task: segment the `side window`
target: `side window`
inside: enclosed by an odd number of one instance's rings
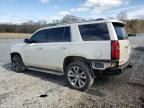
[[[36,33],[32,36],[30,40],[35,43],[51,42],[70,42],[71,41],[70,28],[71,27],[60,27],[58,28],[54,28],[50,29],[42,30]]]
[[[30,41],[34,42],[35,43],[41,43],[46,42],[46,37],[48,34],[47,30],[43,30],[39,31],[33,35],[30,39]]]
[[[79,29],[83,40],[86,41],[90,41],[105,40],[110,40],[110,38],[107,26],[105,23],[100,23],[96,24],[93,24],[79,25]]]
[[[50,29],[50,31],[49,35],[51,36],[52,40],[52,42],[66,42],[70,41],[70,27],[58,27],[60,28],[56,28]]]
[[[53,39],[51,33],[51,29],[47,29],[47,34],[45,38],[45,41],[48,42],[53,42]]]
[[[64,34],[64,38],[66,42],[70,42],[71,40],[71,34],[70,27],[65,27]]]

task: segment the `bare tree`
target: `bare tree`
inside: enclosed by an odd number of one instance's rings
[[[124,21],[128,20],[127,19],[127,12],[123,11],[118,14],[117,15],[117,19]]]
[[[64,23],[69,23],[82,21],[85,19],[82,19],[82,18],[71,15],[67,15],[65,16],[64,16],[62,20],[59,22]]]

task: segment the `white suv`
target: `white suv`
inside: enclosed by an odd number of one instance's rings
[[[70,87],[82,91],[87,90],[93,83],[94,79],[99,71],[104,73],[108,73],[109,71],[116,72],[115,70],[121,70],[129,64],[130,52],[131,46],[126,32],[124,28],[124,23],[120,21],[116,20],[108,19],[98,19],[100,20],[85,22],[67,24],[55,26],[43,28],[37,31],[33,34],[31,38],[25,40],[23,43],[12,46],[11,50],[11,54],[12,66],[15,71],[20,72],[25,71],[23,70],[29,69],[59,75],[64,75]]]

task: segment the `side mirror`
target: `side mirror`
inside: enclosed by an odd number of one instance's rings
[[[26,43],[30,43],[30,41],[27,37],[24,41]]]

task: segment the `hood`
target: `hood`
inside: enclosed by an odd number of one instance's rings
[[[27,44],[23,42],[18,44],[12,45],[12,47],[22,47],[26,45]]]

